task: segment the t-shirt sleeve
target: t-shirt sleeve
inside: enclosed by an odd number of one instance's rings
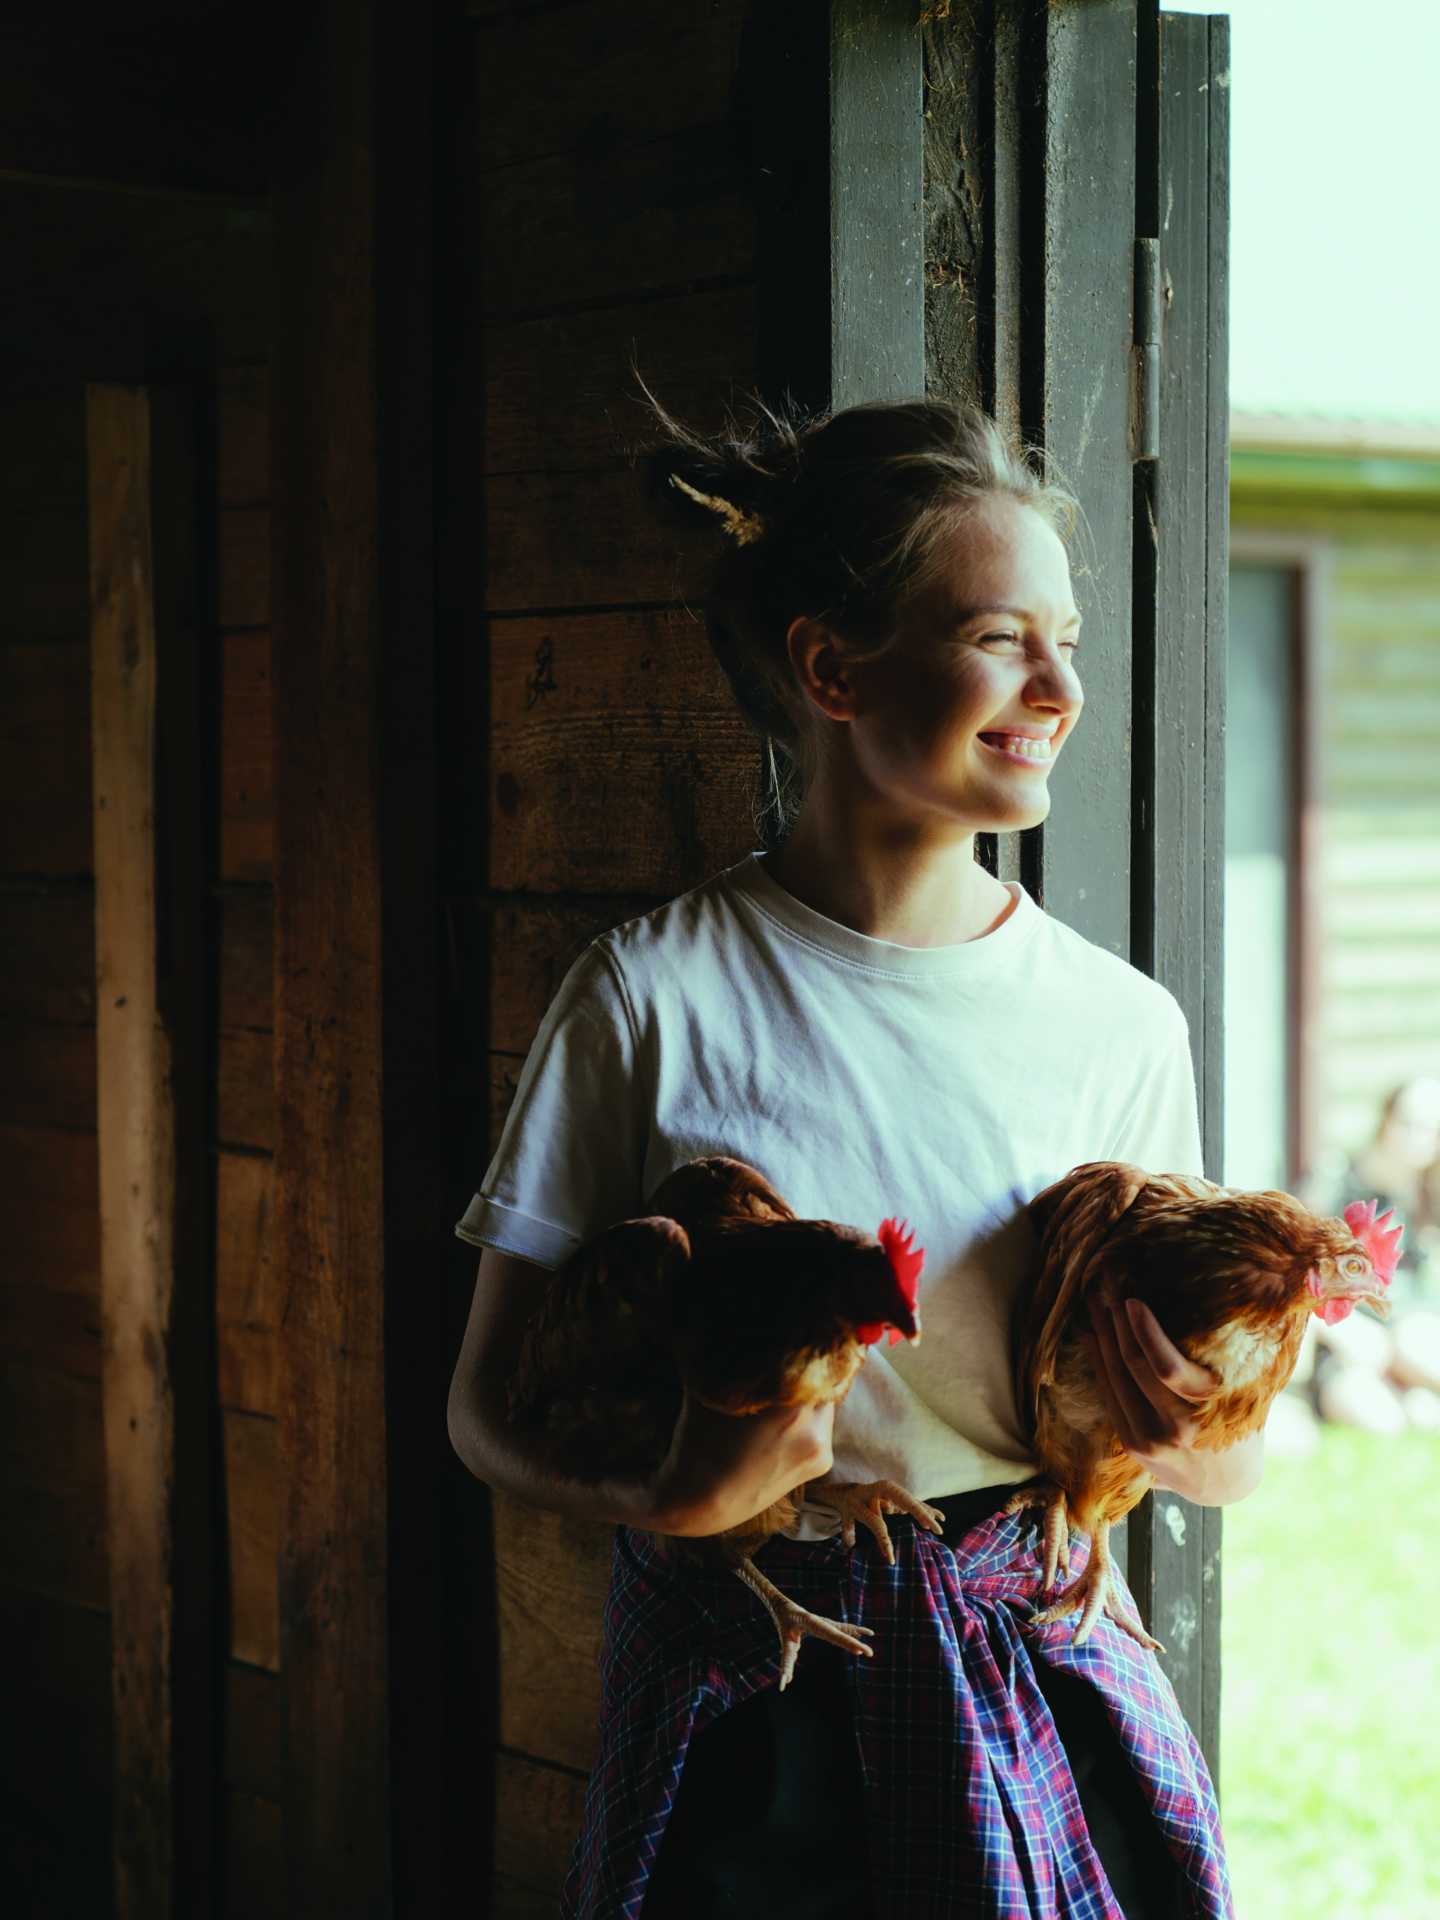
[[[1138,1165],[1148,1172],[1204,1176],[1203,1151],[1188,1022],[1179,1003],[1170,996],[1158,1039],[1109,1157]]]
[[[492,1246],[554,1270],[563,1263],[580,1243],[614,1222],[640,1213],[649,1110],[638,1070],[639,1040],[632,1004],[617,963],[599,941],[593,941],[570,967],[536,1031],[493,1157],[478,1190],[454,1230],[457,1237],[477,1247]]]

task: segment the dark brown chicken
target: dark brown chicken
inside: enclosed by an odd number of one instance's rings
[[[1083,1336],[1089,1328],[1086,1298],[1097,1294],[1105,1308],[1133,1296],[1146,1303],[1177,1348],[1220,1375],[1221,1387],[1197,1412],[1199,1449],[1220,1451],[1262,1428],[1271,1403],[1292,1375],[1310,1313],[1333,1323],[1362,1301],[1382,1312],[1403,1229],[1375,1216],[1377,1202],[1353,1203],[1342,1218],[1319,1217],[1287,1192],[1232,1190],[1196,1176],[1152,1175],[1126,1162],[1083,1163],[1037,1195],[1028,1209],[1040,1239],[1035,1268],[1016,1305],[1014,1353],[1017,1405],[1034,1424],[1033,1448],[1049,1479],[1018,1492],[1005,1511],[1042,1503],[1046,1507],[1044,1593],[1054,1586],[1058,1567],[1069,1573],[1068,1534],[1072,1527],[1091,1535],[1092,1549],[1085,1572],[1032,1621],[1039,1625],[1082,1609],[1074,1640],[1085,1641],[1102,1610],[1148,1648],[1160,1645],[1113,1601],[1108,1532],[1156,1483],[1115,1434]]]
[[[762,1174],[737,1159],[713,1155],[679,1167],[650,1196],[647,1215],[620,1222],[586,1242],[552,1277],[523,1341],[510,1391],[510,1418],[527,1429],[550,1467],[582,1481],[650,1475],[669,1452],[685,1389],[704,1406],[731,1416],[840,1400],[848,1390],[871,1345],[889,1328],[891,1341],[921,1337],[916,1295],[923,1254],[895,1220],[883,1221],[877,1237],[832,1221],[799,1219]],[[859,1653],[870,1630],[825,1620],[791,1602],[755,1567],[752,1556],[799,1512],[794,1492],[741,1526],[705,1539],[658,1536],[667,1554],[729,1565],[763,1601],[781,1637],[781,1688],[788,1684],[806,1633]],[[890,1481],[824,1489],[852,1544],[856,1520],[883,1531],[882,1512],[903,1510],[935,1530],[935,1511]]]

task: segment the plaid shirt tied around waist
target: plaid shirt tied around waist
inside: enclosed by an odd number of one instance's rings
[[[904,1515],[887,1516],[896,1559],[890,1567],[862,1526],[855,1546],[772,1537],[755,1561],[783,1592],[824,1617],[874,1628],[873,1657],[855,1656],[846,1668],[867,1816],[867,1837],[876,1914],[889,1920],[1124,1920],[1088,1833],[1066,1754],[1033,1671],[1037,1660],[1079,1674],[1097,1689],[1190,1894],[1191,1920],[1235,1920],[1215,1795],[1205,1761],[1159,1662],[1103,1615],[1083,1647],[1070,1644],[1078,1615],[1034,1629],[1042,1554],[1039,1517],[996,1513],[978,1522],[952,1548]],[[617,1527],[600,1660],[602,1683],[598,1755],[588,1782],[581,1828],[561,1897],[561,1920],[637,1920],[692,1736],[779,1676],[778,1640],[767,1612],[733,1572],[670,1563],[646,1534]],[[1071,1542],[1071,1577],[1083,1570],[1089,1543],[1077,1534]],[[1135,1614],[1133,1595],[1117,1577],[1120,1602]]]

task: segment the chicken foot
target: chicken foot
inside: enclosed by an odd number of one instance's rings
[[[893,1566],[896,1557],[883,1514],[898,1511],[905,1512],[932,1533],[943,1534],[944,1512],[912,1495],[893,1480],[883,1479],[868,1483],[826,1484],[819,1488],[811,1486],[810,1495],[837,1509],[842,1519],[842,1542],[847,1549],[856,1546],[856,1522],[864,1524],[876,1538],[886,1562]]]
[[[748,1556],[739,1561],[734,1571],[760,1599],[771,1616],[780,1638],[781,1658],[779,1687],[782,1692],[793,1677],[802,1639],[809,1634],[845,1650],[873,1657],[873,1649],[857,1636],[873,1637],[873,1629],[858,1624],[843,1625],[813,1614],[783,1594],[755,1565]]]
[[[1072,1637],[1072,1645],[1084,1644],[1102,1611],[1118,1626],[1143,1646],[1153,1651],[1164,1651],[1162,1643],[1152,1637],[1138,1621],[1124,1611],[1115,1596],[1113,1585],[1114,1564],[1108,1546],[1109,1524],[1102,1522],[1095,1527],[1089,1559],[1083,1573],[1063,1590],[1049,1607],[1031,1617],[1029,1625],[1036,1626],[1055,1622],[1081,1608],[1081,1619]]]
[[[1041,1591],[1048,1592],[1054,1587],[1059,1571],[1069,1577],[1069,1523],[1065,1490],[1052,1481],[1043,1480],[1025,1487],[1010,1497],[1000,1511],[1008,1516],[1034,1506],[1044,1506],[1046,1510],[1044,1526],[1045,1559]]]

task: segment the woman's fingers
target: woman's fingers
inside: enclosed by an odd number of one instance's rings
[[[1087,1303],[1092,1325],[1091,1344],[1098,1363],[1097,1380],[1108,1403],[1112,1421],[1123,1446],[1132,1451],[1145,1449],[1150,1443],[1150,1423],[1155,1416],[1120,1355],[1109,1313],[1091,1298]]]
[[[1220,1382],[1213,1370],[1192,1360],[1169,1339],[1150,1308],[1138,1298],[1131,1296],[1124,1301],[1124,1318],[1117,1316],[1116,1323],[1122,1349],[1126,1350],[1125,1339],[1126,1323],[1150,1367],[1162,1383],[1174,1393],[1188,1400],[1203,1402],[1217,1392]]]
[[[1172,1343],[1145,1303],[1132,1298],[1109,1311],[1093,1296],[1086,1300],[1099,1354],[1112,1396],[1122,1414],[1116,1429],[1128,1450],[1142,1452],[1158,1447],[1190,1445],[1197,1431],[1196,1404],[1212,1397],[1220,1383],[1209,1369],[1194,1362]]]
[[[1212,1397],[1219,1383],[1209,1369],[1195,1363],[1175,1347],[1145,1304],[1131,1297],[1113,1311],[1117,1345],[1131,1375],[1158,1417],[1149,1419],[1145,1429],[1151,1445],[1188,1447],[1198,1431],[1197,1404]]]

